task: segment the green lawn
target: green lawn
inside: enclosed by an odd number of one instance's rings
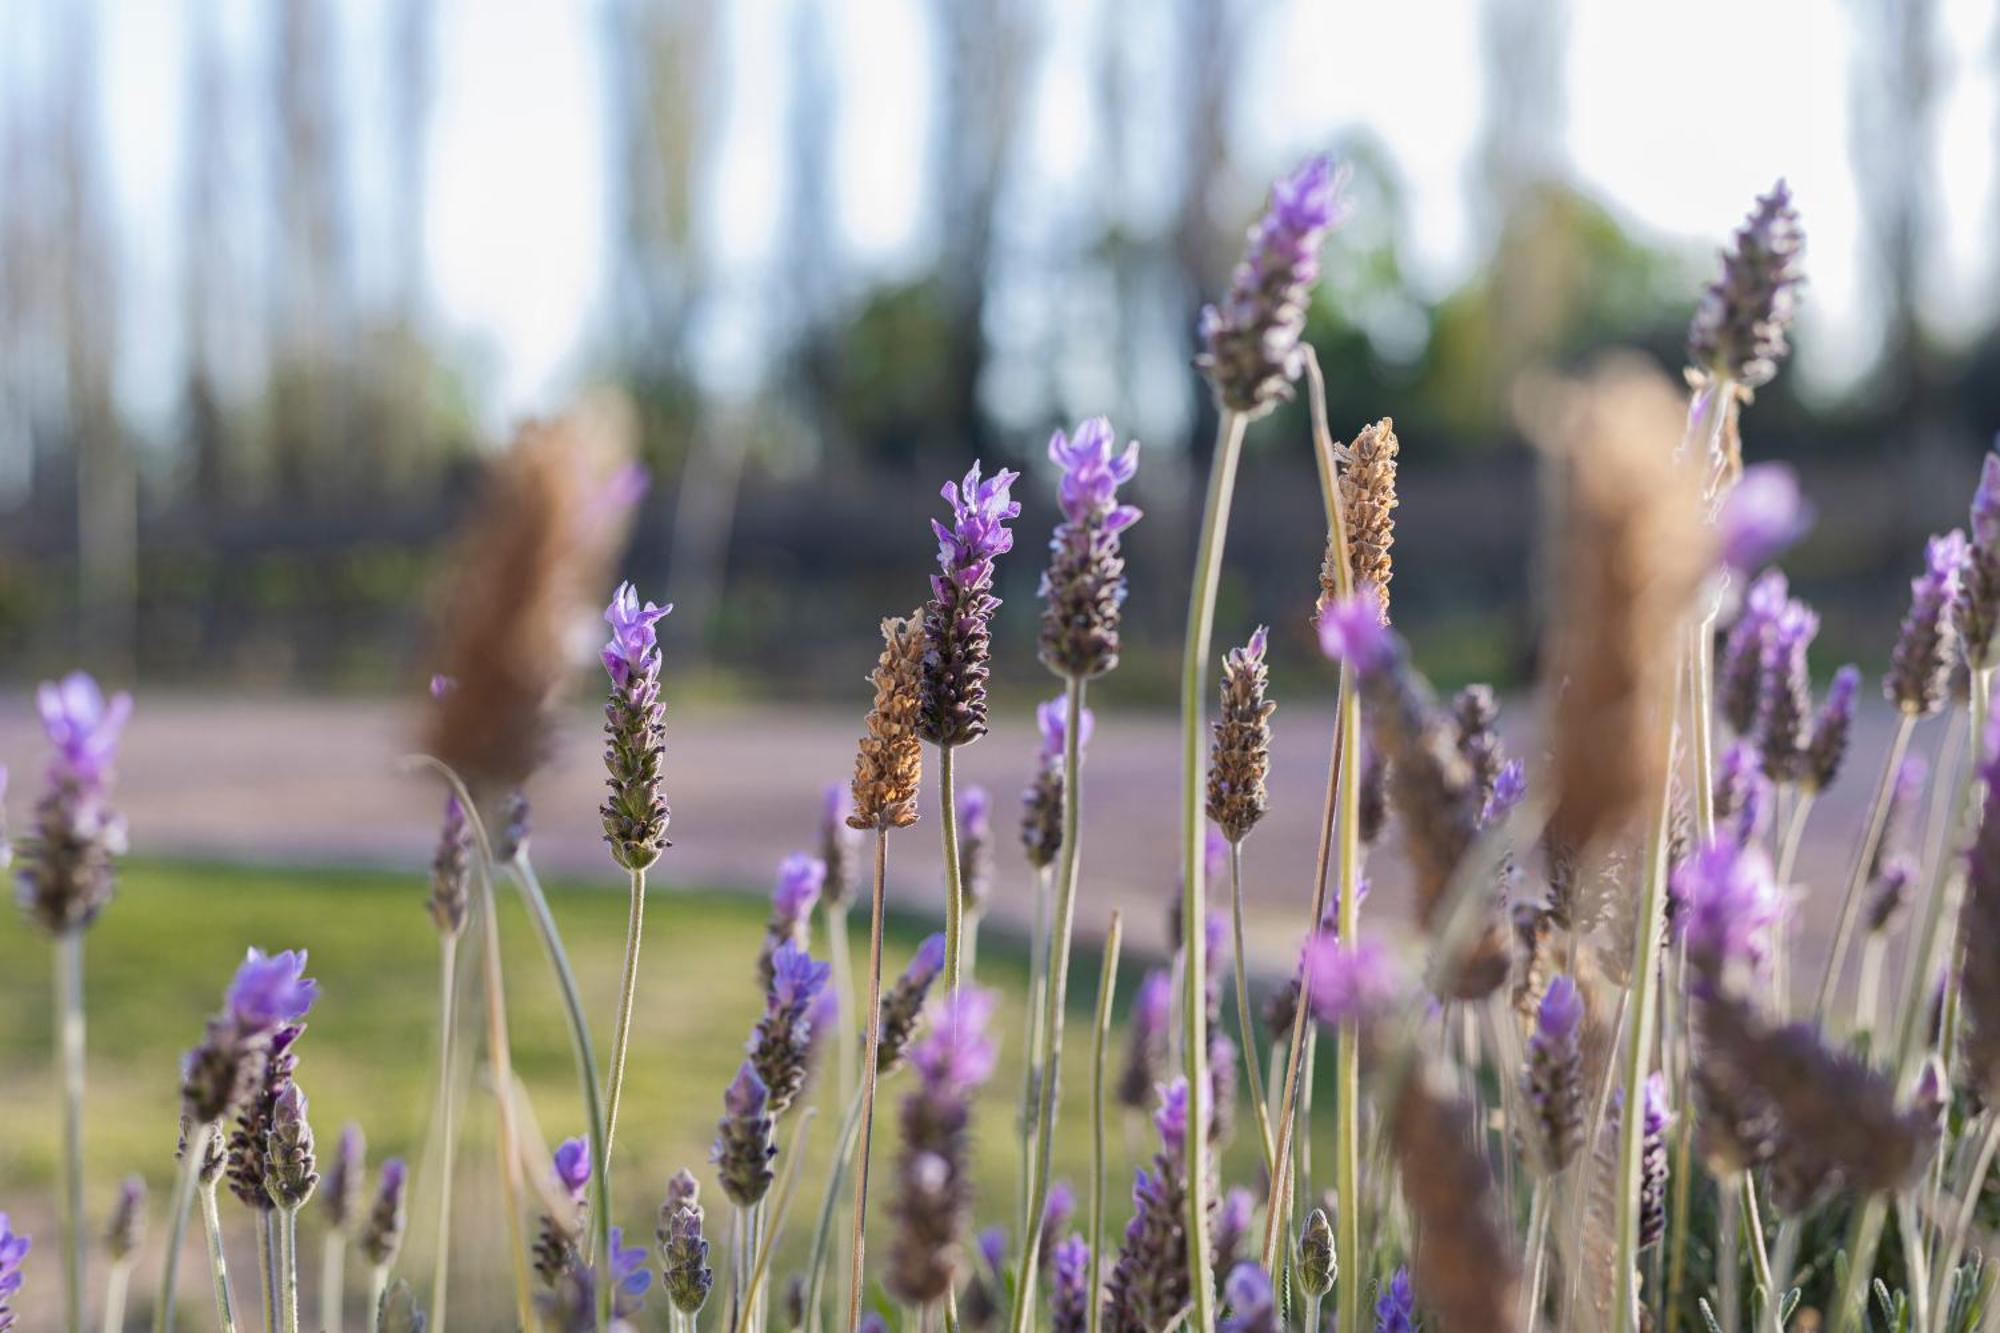
[[[300,1078],[324,1152],[345,1120],[365,1126],[372,1160],[405,1153],[419,1168],[404,1274],[428,1273],[436,1187],[420,1156],[434,1096],[438,949],[419,876],[135,862],[124,868],[119,896],[87,937],[90,1079],[87,1140],[90,1199],[100,1213],[123,1174],[142,1173],[162,1201],[171,1187],[179,1054],[194,1041],[245,947],[307,947],[322,994],[301,1049]],[[725,1205],[706,1162],[722,1092],[762,1003],[753,969],[764,904],[744,896],[663,888],[649,899],[646,943],[612,1186],[618,1221],[648,1240],[665,1178],[684,1165],[703,1179],[719,1273],[726,1248]],[[57,1146],[50,1062],[50,980],[47,944],[16,916],[0,932],[0,1206],[33,1227],[51,1227]],[[524,913],[504,882],[501,913],[515,1064],[547,1140],[583,1132],[572,1059],[554,982]],[[469,1092],[454,1249],[453,1326],[496,1328],[507,1272],[491,1153],[493,1116],[481,1059]],[[1018,942],[987,934],[977,980],[1002,990],[1001,1063],[976,1129],[979,1223],[1013,1222],[1021,1157],[1014,1125],[1027,962]],[[624,895],[555,884],[550,895],[603,1047],[609,1040],[626,916]],[[1088,1162],[1089,1013],[1100,967],[1094,954],[1079,954],[1072,972],[1064,1101],[1055,1170],[1082,1185]],[[825,1185],[825,1158],[839,1116],[830,1061],[810,1099],[821,1107],[777,1273],[796,1263]],[[1123,1228],[1132,1168],[1149,1148],[1150,1130],[1122,1115],[1110,1125],[1110,1234]],[[875,1163],[883,1179],[895,1166],[894,1110],[907,1073],[884,1084]],[[29,1261],[30,1311],[57,1286],[54,1237],[47,1234]],[[921,921],[891,918],[884,970],[899,970],[927,928]],[[1255,1183],[1248,1107],[1225,1173],[1230,1183]],[[865,920],[853,929],[857,983],[865,986]],[[484,1013],[475,997],[464,1030],[476,1045]],[[1136,964],[1122,970],[1120,1012],[1139,975]],[[795,1112],[779,1130],[786,1154],[799,1119]],[[207,1327],[208,1312],[191,1303],[192,1328]],[[225,1199],[225,1223],[240,1222],[241,1210]],[[301,1252],[318,1255],[316,1223]]]

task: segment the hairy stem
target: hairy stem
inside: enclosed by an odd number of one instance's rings
[[[964,907],[954,786],[953,745],[938,745],[938,783],[945,882],[945,955],[944,974],[948,993],[955,994],[960,985],[964,944]]]
[[[1276,1179],[1275,1146],[1266,1108],[1265,1086],[1249,997],[1241,876],[1241,843],[1232,840],[1229,852],[1229,867],[1234,955],[1234,976],[1239,1037],[1248,1081],[1248,1091],[1258,1128],[1267,1172],[1271,1179]]]
[[[84,1167],[82,1138],[85,1086],[85,1026],[81,928],[69,928],[58,933],[53,940],[56,1001],[56,1040],[61,1068],[63,1176],[61,1230],[60,1234],[65,1308],[68,1328],[82,1329],[84,1314],[85,1244],[84,1235]]]
[[[212,1181],[198,1185],[219,1327],[225,1333],[235,1333],[233,1302],[217,1200],[217,1187]],[[337,1330],[337,1322],[329,1328]]]
[[[283,1333],[300,1333],[298,1260],[296,1208],[285,1207],[276,1210],[279,1263],[279,1298]]]
[[[216,1131],[213,1123],[189,1127],[182,1153],[175,1188],[168,1214],[168,1227],[160,1285],[155,1303],[153,1325],[154,1333],[171,1333],[174,1327],[178,1263],[202,1161],[206,1155],[210,1135]]]
[[[1075,677],[1066,679],[1065,698],[1063,833],[1042,1024],[1034,1158],[1012,1314],[1013,1333],[1026,1333],[1032,1321],[1039,1244],[1050,1177],[1050,1166],[1059,1092],[1063,1032],[1080,847],[1081,723],[1086,683]]]
[[[344,1261],[347,1237],[339,1230],[330,1230],[323,1239],[319,1299],[319,1333],[340,1333],[342,1325],[342,1296],[344,1284]]]
[[[269,1209],[255,1213],[255,1236],[260,1272],[261,1308],[264,1329],[269,1333],[277,1333],[280,1327],[277,1300],[279,1257],[274,1215]]]
[[[614,1027],[613,1044],[610,1054],[604,1136],[604,1151],[607,1161],[615,1143],[615,1131],[623,1088],[631,1022],[634,1009],[646,894],[646,871],[642,868],[630,870],[630,900],[619,1004]]]
[[[887,829],[877,829],[875,840],[870,943],[870,980],[867,1037],[861,1075],[859,1142],[859,1168],[856,1174],[851,1242],[851,1259],[847,1329],[851,1333],[858,1329],[864,1292],[865,1254],[865,1229],[874,1111],[878,1080],[877,1064],[879,1057],[883,927]]]
[[[1107,1056],[1118,965],[1122,942],[1122,917],[1116,909],[1111,912],[1102,955],[1102,963],[1093,1032],[1091,1099],[1092,1145],[1089,1215],[1090,1288],[1088,1333],[1099,1333],[1103,1294],[1103,1250],[1105,1217],[1107,1157],[1105,1146],[1105,1097]]]

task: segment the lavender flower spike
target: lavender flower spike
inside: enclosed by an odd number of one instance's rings
[[[1149,1168],[1137,1171],[1133,1189],[1134,1215],[1127,1224],[1121,1248],[1108,1280],[1102,1328],[1108,1333],[1149,1333],[1172,1324],[1192,1295],[1187,1255],[1188,1111],[1187,1082],[1181,1077],[1160,1090],[1161,1106],[1154,1119],[1163,1141]]]
[[[767,995],[766,1011],[756,1026],[748,1044],[751,1062],[766,1090],[768,1114],[782,1117],[803,1090],[812,1061],[815,1003],[825,987],[831,970],[830,964],[815,962],[802,948],[788,941],[779,947],[772,958],[772,979]]]
[[[1799,780],[1805,776],[1807,732],[1811,704],[1808,649],[1819,628],[1818,616],[1802,602],[1792,601],[1773,623],[1763,645],[1761,695],[1757,718],[1757,737],[1763,752],[1765,772],[1778,785]]]
[[[1372,588],[1362,587],[1346,600],[1329,603],[1319,616],[1318,627],[1321,649],[1328,658],[1351,665],[1359,676],[1365,678],[1386,670],[1394,663],[1397,651],[1392,633],[1381,624],[1378,598]]]
[[[115,889],[113,860],[126,849],[124,823],[108,803],[119,737],[131,710],[131,697],[121,692],[107,702],[92,677],[76,671],[58,683],[45,682],[37,692],[37,710],[55,752],[47,771],[47,789],[34,811],[34,833],[25,845],[16,885],[22,911],[53,936],[87,928],[110,901]]]
[[[1748,467],[1724,501],[1717,522],[1720,541],[1720,563],[1724,568],[1745,575],[1754,574],[1804,535],[1812,525],[1813,509],[1802,495],[1796,470],[1783,463],[1765,463]]]
[[[1667,1221],[1667,1188],[1669,1167],[1667,1133],[1676,1119],[1668,1096],[1664,1073],[1656,1070],[1649,1074],[1642,1088],[1641,1111],[1642,1116],[1641,1187],[1639,1214],[1639,1247],[1643,1249],[1664,1239]]]
[[[373,1268],[385,1269],[393,1265],[400,1251],[406,1229],[408,1171],[402,1158],[391,1158],[384,1162],[381,1168],[376,1196],[357,1239],[357,1249]]]
[[[965,1267],[964,1241],[971,1205],[969,1170],[971,1097],[993,1072],[996,1050],[986,1031],[995,1005],[992,993],[968,986],[934,1003],[927,1035],[911,1048],[909,1057],[919,1082],[900,1107],[901,1148],[891,1212],[896,1224],[884,1284],[898,1297],[916,1306],[927,1305],[949,1294]]]
[[[1117,1093],[1120,1103],[1132,1109],[1142,1109],[1151,1104],[1156,1085],[1162,1080],[1169,1055],[1168,1023],[1171,1015],[1173,984],[1169,971],[1156,969],[1146,974],[1139,986],[1127,1022],[1127,1059],[1119,1081]]]
[[[1967,664],[1977,670],[1992,664],[1992,645],[1996,628],[2000,626],[2000,447],[1985,456],[1970,511],[1970,550],[1963,567],[1955,608],[1957,627]]]
[[[960,746],[976,740],[986,732],[991,618],[1001,602],[992,592],[995,558],[1012,549],[1012,535],[1005,523],[1019,516],[1020,506],[1008,494],[1019,474],[1004,469],[983,482],[976,462],[960,483],[946,483],[941,493],[954,512],[951,527],[933,520],[942,572],[931,577],[932,597],[923,610],[917,729],[920,738],[938,746]]]
[[[973,785],[958,793],[957,808],[959,843],[959,878],[965,911],[975,917],[984,913],[992,890],[993,861],[990,794],[984,787]]]
[[[22,1263],[31,1246],[29,1237],[12,1231],[6,1212],[0,1212],[0,1333],[7,1333],[15,1327],[16,1315],[12,1308],[13,1298],[23,1285]]]
[[[1090,1270],[1091,1262],[1090,1248],[1082,1236],[1073,1233],[1053,1246],[1051,1269],[1050,1321],[1051,1333],[1086,1333],[1089,1323]]]
[[[1735,236],[1734,248],[1724,253],[1722,274],[1706,291],[1690,324],[1688,350],[1691,364],[1707,374],[1753,389],[1768,383],[1790,350],[1785,335],[1796,313],[1803,235],[1787,184],[1781,179],[1762,197]]]
[[[1383,1286],[1376,1305],[1375,1333],[1418,1333],[1415,1317],[1415,1299],[1408,1270],[1400,1266],[1389,1282]]]
[[[1309,160],[1273,186],[1267,213],[1249,229],[1247,247],[1221,303],[1203,308],[1198,326],[1204,349],[1195,362],[1210,383],[1219,407],[1258,417],[1289,397],[1305,363],[1301,343],[1313,288],[1319,276],[1319,253],[1327,233],[1346,216],[1340,195],[1348,174],[1323,155]]]
[[[317,982],[303,975],[309,958],[306,950],[285,950],[274,956],[252,946],[226,992],[227,1011],[243,1029],[268,1031],[284,1024],[298,1022],[305,1017],[317,997]]]
[[[724,1193],[737,1207],[748,1208],[762,1200],[775,1178],[770,1163],[778,1151],[773,1138],[774,1122],[768,1111],[768,1091],[751,1062],[746,1060],[724,1094],[725,1114],[718,1127],[718,1137],[711,1150],[711,1161],[716,1164]]]
[[[1582,1055],[1579,1038],[1585,1003],[1570,976],[1556,975],[1550,981],[1538,1007],[1535,1028],[1529,1038],[1527,1062],[1521,1077],[1522,1091],[1536,1129],[1536,1149],[1542,1167],[1551,1174],[1562,1171],[1574,1158],[1583,1138]]]
[[[1839,669],[1834,676],[1814,723],[1804,756],[1802,780],[1810,791],[1821,792],[1831,785],[1837,776],[1846,754],[1860,678],[1859,668],[1849,665]]]
[[[882,999],[878,1053],[878,1073],[886,1074],[898,1067],[920,1028],[926,1002],[935,980],[941,972],[945,961],[945,937],[940,933],[926,937],[902,974]]]
[[[1316,931],[1304,948],[1302,966],[1310,988],[1310,1000],[1315,1018],[1329,1026],[1352,1020],[1366,1021],[1380,1015],[1392,1004],[1399,990],[1398,979],[1384,947],[1379,940],[1365,939],[1350,947],[1333,935]]]
[[[1065,698],[1059,696],[1037,706],[1036,719],[1041,741],[1035,778],[1023,792],[1022,846],[1028,862],[1038,870],[1053,864],[1062,846],[1061,816],[1064,793],[1063,761],[1067,727]],[[1079,752],[1087,748],[1094,728],[1094,714],[1087,706],[1080,711],[1078,742]]]
[[[1920,718],[1936,714],[1946,701],[1958,640],[1952,612],[1970,550],[1963,533],[1956,529],[1928,540],[1924,571],[1911,582],[1910,605],[1901,623],[1884,682],[1884,694],[1904,715]]]
[[[1262,1268],[1252,1260],[1234,1264],[1223,1281],[1223,1299],[1228,1312],[1218,1323],[1219,1333],[1280,1333],[1272,1284]]]
[[[779,867],[778,878],[772,894],[772,909],[758,961],[759,983],[767,991],[772,984],[772,959],[776,950],[788,943],[804,948],[807,942],[810,914],[822,895],[826,877],[825,863],[813,857],[796,853],[786,857]]]
[[[215,1125],[263,1088],[268,1064],[297,1034],[297,1022],[308,1012],[317,994],[317,983],[302,974],[307,961],[304,951],[286,951],[273,958],[252,947],[228,987],[222,1012],[209,1020],[201,1042],[184,1056],[182,1068],[183,1110],[191,1126]]]
[[[1760,845],[1741,846],[1725,839],[1700,849],[1674,871],[1670,887],[1675,904],[1673,919],[1684,938],[1687,956],[1694,969],[1696,991],[1714,995],[1724,976],[1733,969],[1759,973],[1768,959],[1771,933],[1783,916],[1784,902],[1775,881],[1769,856]]]
[[[557,1180],[573,1204],[581,1207],[585,1201],[591,1173],[591,1158],[587,1141],[579,1136],[563,1140],[554,1152],[552,1164]]]
[[[1110,421],[1097,417],[1079,425],[1072,437],[1056,431],[1049,445],[1050,457],[1064,469],[1058,492],[1064,518],[1050,540],[1050,562],[1041,579],[1040,594],[1044,600],[1040,639],[1040,658],[1057,676],[1088,681],[1107,672],[1117,665],[1120,645],[1120,621],[1127,590],[1119,535],[1142,515],[1136,507],[1117,503],[1116,489],[1136,474],[1139,447],[1135,441],[1119,454]]]
[[[613,635],[600,654],[611,683],[605,723],[609,797],[600,810],[606,840],[618,865],[635,872],[649,868],[669,844],[666,835],[670,812],[661,790],[664,749],[664,709],[660,687],[661,658],[655,624],[673,609],[648,602],[642,606],[632,583],[621,583],[604,614]]]

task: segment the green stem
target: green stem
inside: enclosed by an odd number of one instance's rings
[[[192,1205],[201,1164],[206,1155],[209,1138],[214,1131],[213,1123],[189,1128],[183,1149],[175,1188],[168,1215],[168,1227],[160,1285],[155,1303],[153,1327],[154,1333],[172,1333],[175,1323],[175,1304],[179,1258]]]
[[[1831,1014],[1831,1005],[1839,985],[1847,951],[1857,922],[1869,873],[1886,830],[1887,817],[1899,770],[1914,728],[1915,716],[1902,712],[1879,779],[1862,840],[1851,871],[1812,1013],[1824,1019]]]
[[[1715,781],[1713,687],[1713,643],[1715,616],[1711,613],[1698,621],[1690,630],[1689,655],[1691,698],[1691,730],[1696,789],[1694,805],[1698,840],[1705,846],[1715,839]]]
[[[1032,1321],[1037,1261],[1048,1188],[1057,1106],[1078,865],[1080,854],[1081,721],[1086,682],[1072,676],[1065,683],[1064,779],[1061,847],[1039,1058],[1039,1093],[1029,1198],[1015,1288],[1011,1325],[1015,1333],[1026,1333]],[[1193,932],[1183,931],[1184,937],[1201,935],[1198,925]]]
[[[1747,1170],[1738,1174],[1736,1185],[1742,1200],[1742,1225],[1748,1241],[1748,1248],[1757,1289],[1762,1297],[1764,1314],[1772,1333],[1780,1333],[1777,1316],[1778,1293],[1775,1288],[1771,1263],[1766,1243],[1754,1175]]]
[[[514,1100],[510,1045],[497,907],[491,881],[491,860],[482,843],[478,877],[482,917],[482,946],[485,996],[488,1015],[488,1057],[497,1103],[497,1149],[502,1198],[514,1284],[518,1327],[527,1331],[536,1327],[522,1210],[524,1186]],[[446,1289],[441,1279],[433,1297],[441,1296]],[[441,1255],[438,1272],[442,1274],[445,1260]]]
[[[103,1333],[122,1333],[130,1278],[131,1264],[129,1260],[114,1262],[107,1275],[102,1325]]]
[[[1040,1070],[1038,1064],[1043,1037],[1042,1019],[1047,982],[1049,866],[1035,871],[1026,1042],[1019,1116],[1022,1145],[1019,1178],[1019,1213],[1017,1234],[1025,1234],[1028,1227],[1028,1210],[1032,1187]]]
[[[1521,1329],[1534,1329],[1538,1324],[1545,1282],[1551,1187],[1547,1177],[1537,1176],[1532,1187],[1530,1210],[1523,1266],[1531,1274],[1519,1323]]]
[[[1257,1123],[1267,1173],[1270,1179],[1276,1179],[1275,1145],[1266,1109],[1265,1086],[1249,999],[1241,878],[1241,843],[1233,840],[1229,843],[1229,868],[1234,954],[1234,976],[1239,1038],[1245,1064],[1249,1096]]]
[[[948,994],[955,994],[960,986],[964,940],[964,908],[953,772],[954,746],[943,744],[938,746],[938,780],[945,880],[945,954],[944,976]]]
[[[217,1200],[217,1185],[211,1181],[198,1185],[219,1326],[224,1333],[235,1333],[233,1302],[226,1261],[226,1256]]]
[[[1629,1104],[1636,1108],[1636,1099],[1646,1077],[1653,1042],[1655,993],[1663,931],[1671,805],[1664,783],[1649,833],[1631,975],[1629,1036],[1624,1058],[1623,1083]],[[1645,1116],[1630,1112],[1619,1117],[1615,1268],[1618,1291],[1616,1314],[1619,1328],[1636,1327],[1639,1300],[1638,1279],[1639,1204]]]
[[[278,1333],[279,1325],[277,1288],[279,1283],[277,1250],[278,1246],[273,1213],[267,1209],[255,1213],[254,1229],[260,1272],[261,1310],[263,1318],[263,1328],[270,1333]]]
[[[287,1207],[276,1212],[279,1247],[280,1299],[283,1333],[300,1333],[297,1231],[296,1225],[297,1209]]]
[[[858,1333],[864,1289],[865,1259],[865,1226],[874,1112],[878,1081],[884,901],[887,828],[877,828],[875,845],[870,938],[870,982],[867,1039],[861,1074],[859,1145],[860,1161],[856,1175],[851,1246],[847,1333]]]
[[[1091,1100],[1092,1142],[1091,1190],[1089,1208],[1090,1284],[1088,1333],[1099,1333],[1103,1296],[1103,1249],[1105,1214],[1107,1158],[1105,1143],[1105,1097],[1107,1056],[1118,965],[1122,942],[1122,917],[1115,908],[1111,913],[1103,951],[1093,1033]]]
[[[1182,840],[1183,864],[1182,931],[1186,964],[1183,979],[1183,1057],[1190,1112],[1190,1142],[1200,1143],[1206,1135],[1212,1097],[1207,1068],[1205,995],[1206,972],[1203,798],[1203,706],[1216,600],[1236,473],[1248,417],[1226,408],[1220,416],[1202,524],[1192,573],[1181,679]],[[1186,1232],[1193,1304],[1189,1324],[1192,1333],[1212,1333],[1214,1322],[1209,1210],[1212,1190],[1208,1172],[1194,1162],[1188,1173]]]
[[[430,1316],[441,1330],[446,1327],[446,1318],[455,1160],[457,1141],[454,1053],[457,1013],[456,994],[459,933],[451,932],[440,937],[440,1012],[438,1113],[439,1133],[439,1189]]]
[[[634,1010],[646,891],[646,871],[642,868],[630,869],[630,901],[619,1005],[616,1016],[610,1061],[604,1137],[604,1150],[607,1161],[615,1144],[615,1131],[623,1088],[631,1022]]]
[[[756,1294],[754,1301],[746,1306],[735,1333],[751,1333],[753,1307],[761,1311],[765,1281],[775,1242],[787,1216],[805,1154],[809,1129],[816,1114],[816,1108],[806,1108],[794,1132],[782,1177],[777,1185],[777,1192],[766,1217],[764,1203],[759,1204],[759,1219],[754,1257],[749,1276],[750,1289]]]
[[[820,1326],[824,1280],[832,1230],[832,1220],[841,1186],[852,1158],[860,1121],[860,1099],[858,1089],[849,1099],[836,1142],[820,1213],[814,1230],[807,1270],[807,1297],[808,1327],[815,1333]]]
[[[341,1333],[343,1319],[342,1302],[346,1237],[341,1231],[330,1229],[323,1239],[319,1300],[320,1310],[319,1333]]]
[[[68,1328],[81,1330],[84,1317],[84,1170],[82,1136],[85,1083],[85,1026],[81,928],[69,928],[58,933],[53,941],[56,997],[56,1040],[61,1065],[63,1178],[61,1236],[64,1300]]]
[[[601,1265],[596,1286],[599,1325],[607,1329],[611,1327],[614,1286],[609,1277],[612,1210],[608,1186],[608,1157],[605,1134],[606,1119],[589,1026],[578,986],[550,908],[525,849],[512,862],[515,876],[558,982],[567,1018],[586,1112],[586,1125],[591,1147],[592,1199],[588,1217],[592,1232],[585,1245],[585,1258]]]

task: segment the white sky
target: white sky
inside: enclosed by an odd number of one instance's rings
[[[1809,230],[1811,284],[1801,344],[1807,377],[1834,386],[1866,360],[1873,336],[1849,150],[1850,7],[1821,0],[1685,0],[1673,5],[1571,0],[1567,152],[1579,176],[1645,237],[1671,245],[1719,244],[1756,194],[1781,174],[1791,179]],[[573,385],[603,297],[606,217],[599,4],[586,0],[440,0],[427,234],[432,319],[480,375],[489,422],[550,404]],[[1364,122],[1386,143],[1407,180],[1419,279],[1439,291],[1463,274],[1481,239],[1471,235],[1467,182],[1479,111],[1477,5],[1470,0],[1272,0],[1248,56],[1234,133],[1245,169],[1274,172],[1344,128]],[[120,386],[142,416],[159,417],[171,402],[175,358],[186,24],[196,0],[101,0],[101,104],[128,308]],[[827,0],[838,81],[838,217],[847,247],[864,265],[891,272],[921,259],[926,145],[928,0]],[[1942,227],[1929,280],[1935,317],[1947,332],[1970,333],[1992,306],[1996,103],[1988,0],[1945,0],[1937,160]],[[724,7],[727,63],[714,80],[726,135],[704,229],[725,274],[750,291],[781,234],[785,76],[781,60],[792,0],[733,0]],[[1083,216],[1091,94],[1086,46],[1100,23],[1094,4],[1044,0],[1055,36],[1036,81],[1030,138],[1034,175],[1052,210]],[[386,197],[387,124],[380,76],[385,0],[341,0],[335,55],[359,123],[347,132],[348,171],[362,202]],[[238,110],[255,112],[267,94],[259,0],[216,0],[236,65]],[[354,252],[363,283],[382,281],[387,238],[357,223]],[[19,76],[35,45],[0,19],[0,70]],[[240,147],[251,189],[261,188],[261,144]],[[1126,23],[1148,12],[1144,2],[1122,5]],[[723,348],[723,359],[753,357],[754,347]]]

